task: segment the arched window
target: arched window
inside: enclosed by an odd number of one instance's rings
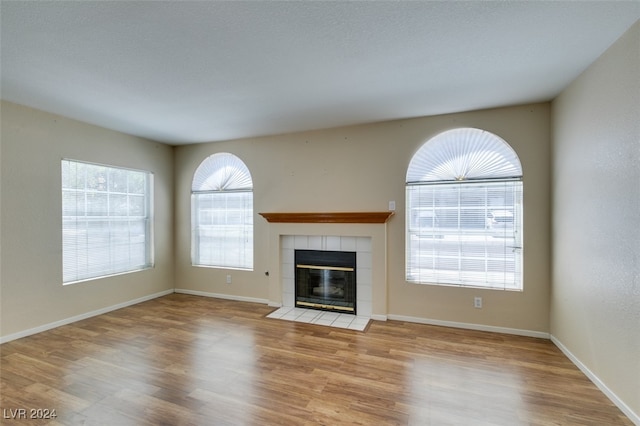
[[[193,265],[247,269],[253,269],[253,185],[250,173],[243,161],[231,153],[216,153],[205,159],[196,170],[192,184],[192,261]]]
[[[451,285],[512,290],[522,290],[522,196],[522,169],[517,154],[503,139],[489,132],[472,128],[458,128],[440,133],[425,143],[414,155],[409,165],[406,178],[406,280],[414,283]]]

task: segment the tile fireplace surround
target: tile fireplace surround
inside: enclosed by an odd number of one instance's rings
[[[392,213],[386,212],[386,219],[365,223],[354,223],[349,221],[360,220],[359,216],[347,217],[348,222],[331,222],[326,220],[326,214],[319,214],[323,218],[321,223],[312,222],[305,218],[304,223],[269,221],[269,290],[269,305],[275,307],[294,308],[294,251],[298,249],[356,251],[357,275],[357,294],[356,306],[358,317],[369,318],[376,320],[387,320],[387,253],[386,220]]]
[[[333,236],[283,235],[281,239],[281,256],[282,307],[293,307],[295,295],[295,271],[294,254],[295,250],[345,251],[356,252],[356,307],[358,316],[371,317],[372,312],[372,269],[371,237]]]

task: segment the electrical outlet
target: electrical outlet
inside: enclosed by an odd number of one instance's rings
[[[482,308],[482,297],[474,297],[474,308],[478,308],[478,309]]]
[[[227,284],[231,284],[232,282],[232,280],[231,275],[227,275],[226,278],[226,282]]]
[[[395,201],[389,201],[389,211],[395,211],[396,209],[396,205]]]

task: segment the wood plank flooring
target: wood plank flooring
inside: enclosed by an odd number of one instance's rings
[[[265,318],[273,309],[265,305],[174,294],[0,345],[0,423],[10,425],[240,425],[629,425],[633,424],[550,342],[545,340],[392,321],[374,322],[363,332]],[[55,410],[55,419],[30,419],[31,414],[42,417],[47,412],[30,410]],[[26,419],[18,417],[25,408]]]

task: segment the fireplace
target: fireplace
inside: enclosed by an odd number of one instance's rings
[[[295,263],[295,307],[334,311],[344,313],[356,314],[356,252],[340,251],[308,250],[295,250],[294,257]]]

